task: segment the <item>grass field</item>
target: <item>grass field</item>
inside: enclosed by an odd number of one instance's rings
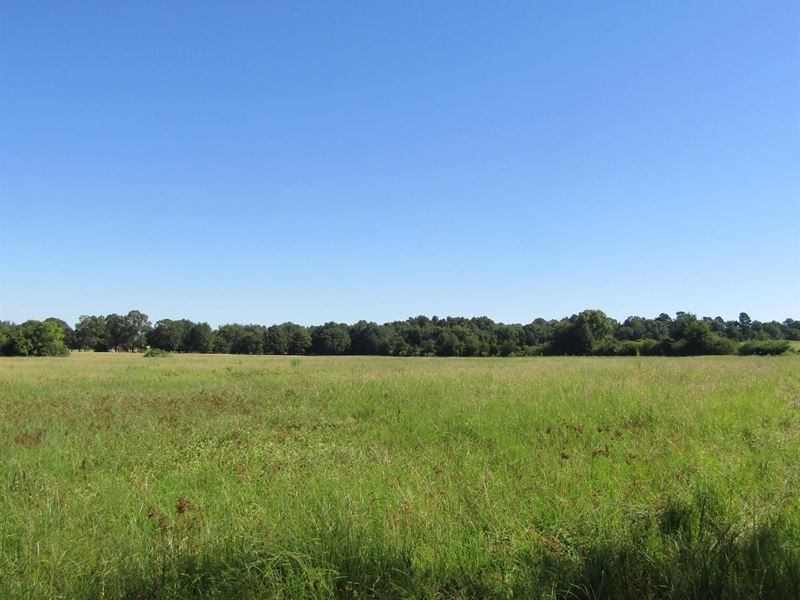
[[[151,359],[136,355],[75,354],[65,359],[0,359],[0,597],[27,598],[497,597],[552,598],[800,598],[800,357],[441,359],[244,357],[188,355]]]

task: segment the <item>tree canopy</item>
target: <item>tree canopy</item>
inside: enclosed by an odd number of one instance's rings
[[[598,309],[589,309],[559,320],[535,319],[527,324],[498,323],[485,316],[472,318],[418,316],[382,324],[363,320],[351,325],[334,322],[308,327],[289,322],[267,326],[256,324],[226,324],[214,329],[207,323],[181,319],[162,319],[151,325],[149,316],[135,309],[124,315],[82,315],[74,329],[62,320],[52,317],[42,321],[28,321],[18,325],[6,322],[0,323],[0,355],[43,356],[65,354],[69,349],[103,351],[138,351],[148,347],[174,352],[297,355],[311,354],[324,355],[449,356],[458,357],[548,355],[648,355],[681,356],[704,354],[775,354],[787,351],[789,340],[800,340],[800,320],[758,322],[743,312],[734,320],[698,316],[680,311],[673,318],[664,312],[653,318],[630,316],[620,323]]]

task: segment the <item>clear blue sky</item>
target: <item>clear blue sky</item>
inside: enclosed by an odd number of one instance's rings
[[[742,309],[758,320],[800,318],[800,4],[785,2],[144,2],[8,2],[0,4],[0,319],[65,318],[141,309],[153,318],[269,323],[405,319],[413,314],[487,316],[510,323],[565,316],[585,308],[600,308],[616,318],[682,310],[734,319]]]

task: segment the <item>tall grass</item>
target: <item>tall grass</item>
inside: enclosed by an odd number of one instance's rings
[[[169,358],[81,354],[65,359],[2,359],[0,372],[0,596],[15,598],[295,598],[299,597],[792,598],[800,595],[800,357],[437,359],[242,357],[175,355]]]

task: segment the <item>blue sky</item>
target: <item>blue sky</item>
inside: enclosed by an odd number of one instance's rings
[[[742,309],[761,320],[800,318],[800,14],[797,2],[230,2],[8,2],[0,5],[0,319],[19,321],[56,315],[73,323],[79,316],[141,309],[152,317],[234,322],[395,320],[418,314],[479,316],[510,322],[559,317],[595,306],[618,318],[682,310],[734,319]]]

